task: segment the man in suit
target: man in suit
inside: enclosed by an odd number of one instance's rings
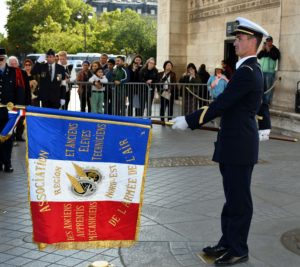
[[[5,49],[0,48],[0,103],[5,105],[10,102],[16,105],[26,105],[30,104],[30,98],[26,100],[26,93],[22,91],[25,88],[19,88],[17,79],[16,68],[10,67],[6,64],[7,58]],[[12,136],[5,140],[0,140],[0,171],[4,170],[6,172],[14,172],[11,164],[11,157],[13,145],[13,140]],[[0,107],[0,132],[2,131],[9,119],[7,107]],[[21,76],[18,77],[21,78]]]
[[[66,74],[66,85],[65,83],[66,89],[65,104],[63,107],[64,110],[67,110],[68,108],[69,103],[70,99],[70,94],[72,87],[72,85],[68,84],[67,83],[70,82],[71,75],[73,67],[73,65],[68,65],[67,56],[67,52],[63,51],[60,51],[58,54],[59,59],[58,64],[62,65],[65,69]]]
[[[46,54],[46,63],[36,63],[32,71],[32,75],[39,76],[39,93],[38,95],[39,99],[42,103],[42,107],[53,108],[57,109],[65,105],[65,96],[66,92],[65,79],[65,68],[59,64],[55,63],[55,53],[51,48]]]
[[[261,104],[263,92],[263,78],[261,70],[257,60],[256,53],[263,36],[268,36],[268,33],[260,26],[251,21],[239,17],[237,20],[237,26],[232,35],[236,35],[234,44],[236,53],[240,58],[236,65],[236,71],[229,82],[223,93],[219,95],[214,102],[189,115],[175,118],[174,121],[173,129],[199,128],[204,124],[220,116],[221,120],[220,129],[214,151],[213,160],[219,163],[219,167],[223,180],[223,185],[226,201],[222,209],[221,220],[222,236],[217,245],[204,248],[203,251],[209,256],[216,257],[215,266],[225,266],[243,262],[248,260],[248,249],[247,240],[253,212],[253,207],[250,187],[253,168],[258,159],[258,149],[259,139],[257,125],[255,118]]]

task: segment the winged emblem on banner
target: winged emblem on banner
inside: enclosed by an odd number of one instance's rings
[[[71,183],[71,189],[73,193],[77,196],[86,197],[91,195],[95,193],[97,189],[97,184],[98,184],[102,181],[103,177],[103,176],[99,170],[91,168],[83,168],[78,165],[74,163],[72,163],[74,167],[76,174],[75,176],[71,175],[72,174],[66,173],[66,174]]]

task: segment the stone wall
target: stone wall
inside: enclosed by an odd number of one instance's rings
[[[226,37],[226,24],[233,21],[239,16],[247,18],[256,22],[264,27],[274,39],[274,44],[281,50],[281,59],[278,66],[277,78],[283,78],[276,84],[273,102],[273,106],[279,109],[294,110],[295,93],[297,81],[300,80],[300,29],[297,22],[300,21],[300,1],[296,0],[189,0],[185,1],[179,0],[158,0],[158,66],[161,67],[164,60],[169,59],[173,61],[176,67],[177,74],[184,72],[186,64],[190,62],[194,62],[198,68],[200,64],[205,63],[210,73],[212,73],[215,67],[224,57],[224,51],[225,41],[233,40],[233,37]]]
[[[187,24],[186,1],[178,0],[159,0],[158,7],[158,21],[157,50],[157,64],[159,68],[162,68],[164,61],[171,59],[175,67],[175,72],[179,75],[181,71],[184,71],[186,64],[187,49],[186,49],[188,40],[187,37]]]
[[[300,78],[300,29],[298,25],[300,20],[300,1],[296,0],[282,0],[281,2],[282,10],[281,14],[280,37],[279,43],[281,54],[281,58],[277,75],[283,78],[279,86],[277,86],[275,91],[273,104],[278,108],[285,110],[290,110],[294,111],[295,96],[296,90],[296,85]]]

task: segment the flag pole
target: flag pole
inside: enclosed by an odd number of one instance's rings
[[[298,139],[294,137],[291,137],[282,135],[270,134],[269,139],[283,141],[294,142],[298,142]],[[165,122],[157,120],[151,120],[152,124],[164,126],[168,126],[170,127],[175,123],[171,122]],[[219,131],[219,128],[215,127],[205,126],[201,126],[201,128],[199,129],[205,130],[217,132]]]
[[[24,109],[27,107],[23,105],[15,105],[11,102],[6,103],[8,104],[4,104],[0,103],[0,108],[2,107],[6,107],[8,111],[9,110],[10,111],[14,109]]]

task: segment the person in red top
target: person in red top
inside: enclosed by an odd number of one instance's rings
[[[16,71],[16,69],[7,65],[7,58],[5,49],[0,48],[0,103],[5,105],[11,102],[16,105],[25,105],[30,104],[24,96],[25,93],[20,89],[18,89],[19,81],[22,77],[22,72]],[[3,140],[0,139],[0,171],[4,171],[9,173],[14,171],[11,164],[11,158],[13,143],[13,139],[14,138],[10,137]],[[7,107],[0,107],[0,133],[6,125],[9,119]],[[30,90],[29,93],[30,96]]]
[[[8,66],[15,68],[16,74],[16,82],[17,90],[19,91],[18,98],[17,102],[25,104],[27,104],[31,103],[31,93],[30,89],[29,78],[25,71],[20,68],[18,59],[14,56],[10,56],[8,59]],[[19,141],[24,142],[25,140],[23,137],[23,133],[25,128],[24,123],[25,117],[21,117],[16,127],[15,131],[15,135],[16,141]]]

